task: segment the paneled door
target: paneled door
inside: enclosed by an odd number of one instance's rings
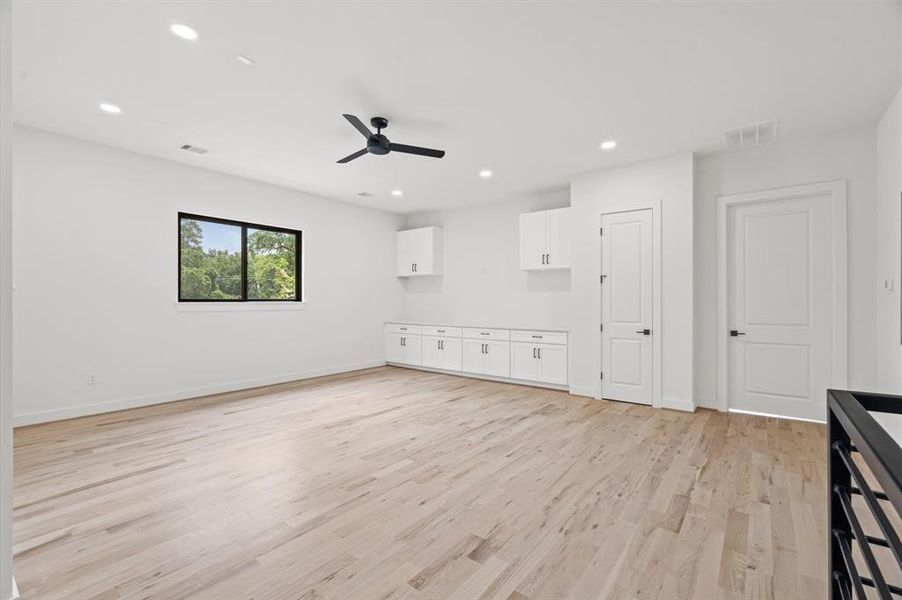
[[[825,418],[825,391],[831,384],[833,325],[833,230],[831,197],[827,194],[729,207],[727,215],[727,295],[729,336],[727,344],[728,386],[729,409],[790,417],[821,420]]]
[[[653,395],[653,349],[651,336],[657,333],[652,331],[653,311],[653,237],[651,208],[632,211],[604,214],[602,218],[602,282],[602,360],[601,389],[603,398],[652,405]]]

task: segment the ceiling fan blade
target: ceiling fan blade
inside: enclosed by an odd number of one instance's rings
[[[337,161],[337,163],[346,163],[351,161],[364,155],[368,152],[367,148],[358,151]]]
[[[373,136],[373,132],[362,123],[359,118],[353,115],[347,114],[342,114],[364,137],[369,138]]]
[[[401,144],[391,143],[389,145],[391,151],[399,152],[431,157],[437,158],[441,158],[445,155],[445,151]]]

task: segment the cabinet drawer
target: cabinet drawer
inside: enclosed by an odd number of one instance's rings
[[[385,326],[385,333],[398,333],[416,335],[421,334],[421,326],[419,325],[402,324],[392,323],[387,323]]]
[[[465,328],[462,333],[464,338],[489,340],[510,341],[510,331],[505,329],[487,329]]]
[[[533,331],[515,330],[511,332],[511,341],[541,344],[556,344],[567,345],[567,334],[563,332]]]
[[[441,337],[453,337],[460,338],[462,333],[461,328],[457,327],[433,326],[429,325],[429,326],[424,325],[421,328],[422,335]]]

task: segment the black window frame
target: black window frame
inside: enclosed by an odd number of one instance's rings
[[[177,240],[178,248],[177,275],[178,295],[177,299],[179,303],[239,303],[262,302],[303,302],[302,292],[303,288],[302,256],[303,252],[303,231],[294,229],[235,220],[183,212],[178,212],[177,219]],[[241,297],[232,299],[222,298],[218,299],[182,298],[182,285],[181,220],[187,219],[240,227],[241,231]],[[248,229],[261,230],[295,235],[295,299],[256,299],[248,298],[248,263],[247,240]]]

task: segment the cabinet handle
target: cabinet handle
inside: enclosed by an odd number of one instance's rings
[[[548,254],[546,254],[546,264],[550,265],[550,253]]]
[[[536,359],[537,357],[537,349],[535,348],[533,348],[533,358]]]
[[[400,344],[402,347],[405,346],[405,338],[403,337],[401,337],[400,342]]]
[[[540,361],[542,357],[541,352],[541,348],[539,348],[537,349],[538,353],[538,359],[540,359]]]
[[[417,272],[418,271],[417,267],[417,263],[414,263],[414,272]]]
[[[544,266],[545,262],[545,254],[542,254],[542,263]]]

